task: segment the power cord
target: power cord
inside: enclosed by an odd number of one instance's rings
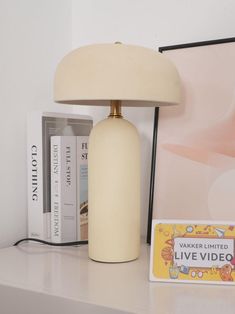
[[[68,242],[60,243],[56,243],[45,241],[40,239],[32,238],[26,238],[22,239],[18,241],[13,245],[16,246],[22,242],[27,241],[32,241],[37,242],[48,245],[53,246],[69,246],[84,245],[88,244],[88,242],[87,240],[81,241]]]

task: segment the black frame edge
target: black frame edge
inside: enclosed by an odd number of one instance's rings
[[[186,48],[190,48],[195,47],[212,45],[226,43],[234,42],[235,41],[235,37],[232,37],[228,38],[220,39],[204,41],[187,43],[183,44],[178,44],[169,46],[165,46],[159,47],[159,52],[163,52],[163,51],[179,49]]]
[[[154,120],[153,130],[152,149],[151,168],[150,183],[149,202],[148,220],[147,229],[147,241],[145,241],[149,244],[151,244],[151,235],[152,219],[153,209],[154,189],[155,176],[156,162],[156,157],[157,139],[157,135],[158,127],[157,129],[159,112],[159,107],[155,107]]]

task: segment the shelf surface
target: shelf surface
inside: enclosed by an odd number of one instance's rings
[[[55,248],[32,243],[21,244],[17,247],[12,247],[0,250],[0,294],[1,314],[13,313],[13,307],[17,308],[18,313],[32,313],[33,308],[35,313],[64,313],[66,308],[68,314],[77,313],[79,308],[82,313],[128,313],[181,314],[194,314],[198,313],[217,314],[235,314],[235,286],[196,285],[188,284],[157,283],[149,282],[148,278],[149,266],[149,245],[142,244],[140,259],[128,263],[114,264],[97,263],[88,258],[87,246]]]

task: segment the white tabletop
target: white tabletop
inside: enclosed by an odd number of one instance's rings
[[[66,313],[78,313],[78,308],[80,313],[128,313],[182,314],[194,313],[235,314],[235,286],[218,286],[160,283],[153,283],[148,281],[149,263],[149,245],[142,244],[141,257],[137,260],[129,263],[115,264],[98,263],[89,259],[87,253],[87,246],[79,247],[54,248],[30,242],[21,244],[17,247],[12,247],[0,250],[0,314],[13,313],[13,308],[17,308],[17,313],[32,313],[33,308],[35,313]]]

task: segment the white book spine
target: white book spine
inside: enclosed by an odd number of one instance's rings
[[[77,136],[77,240],[88,240],[88,136]]]
[[[76,136],[52,136],[51,139],[51,236],[52,242],[56,243],[74,241],[76,240]]]
[[[27,162],[28,200],[28,236],[31,237],[47,240],[50,238],[50,226],[46,223],[48,218],[48,214],[43,214],[43,169],[42,146],[42,116],[37,112],[33,112],[28,115],[27,126]]]

